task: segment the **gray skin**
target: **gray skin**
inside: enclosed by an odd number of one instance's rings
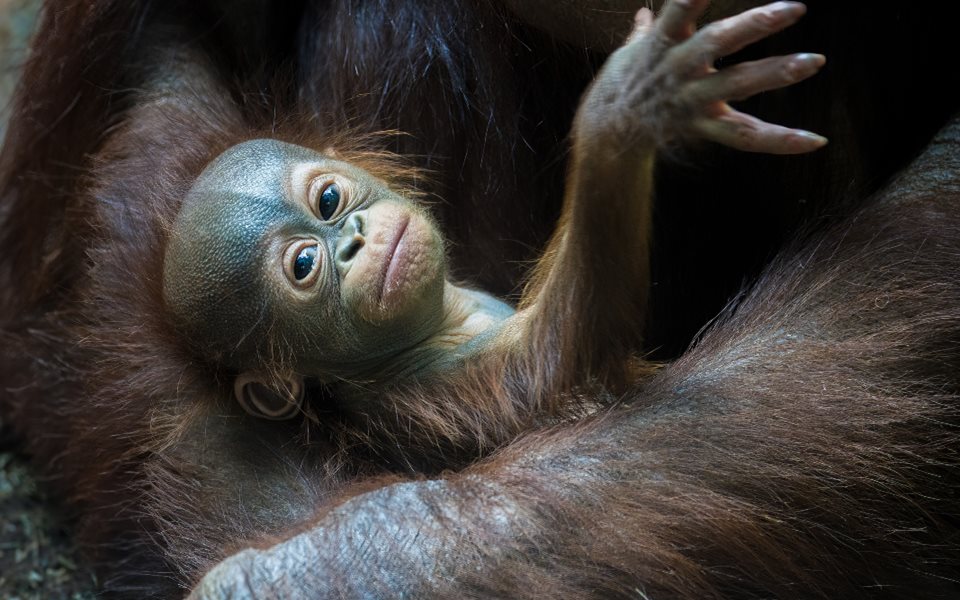
[[[362,169],[300,146],[269,139],[258,139],[234,145],[209,164],[186,195],[165,253],[163,288],[165,301],[181,332],[205,357],[243,372],[270,371],[292,381],[304,375],[326,381],[383,379],[384,373],[429,371],[448,365],[472,351],[477,337],[490,332],[515,312],[510,306],[484,293],[459,287],[447,281],[442,240],[429,214]],[[341,196],[335,212],[326,219],[319,213],[318,198],[330,184],[336,184]],[[305,248],[317,247],[314,270],[298,281],[294,262]]]

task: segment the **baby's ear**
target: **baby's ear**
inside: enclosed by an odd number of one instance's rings
[[[300,414],[304,396],[305,388],[303,378],[297,375],[278,378],[274,376],[268,377],[258,372],[246,372],[239,375],[235,381],[234,388],[234,396],[242,408],[248,413],[256,417],[272,420],[288,420]]]

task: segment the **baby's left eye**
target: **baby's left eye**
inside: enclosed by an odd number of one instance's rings
[[[322,191],[318,200],[318,212],[321,218],[325,220],[330,220],[336,213],[341,201],[341,191],[338,183],[329,183]]]

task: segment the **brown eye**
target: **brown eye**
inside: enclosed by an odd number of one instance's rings
[[[328,220],[335,214],[340,204],[341,200],[340,189],[337,183],[332,183],[322,190],[318,203],[318,212],[323,219]]]
[[[314,185],[314,203],[315,211],[318,217],[323,220],[328,221],[337,217],[343,210],[346,200],[344,192],[339,183],[328,180],[323,180]]]
[[[284,269],[288,279],[298,287],[307,287],[318,279],[322,257],[319,245],[315,240],[302,240],[289,246],[284,257]]]
[[[312,273],[314,269],[317,256],[317,247],[312,246],[302,249],[296,258],[293,265],[295,279],[299,281],[304,279]]]

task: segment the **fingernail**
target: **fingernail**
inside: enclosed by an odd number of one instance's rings
[[[788,14],[792,15],[797,14],[797,15],[805,13],[807,7],[802,2],[785,1],[783,2],[778,2],[771,7],[772,13],[777,16]]]
[[[824,55],[812,53],[802,53],[795,55],[794,59],[799,65],[819,68],[823,66],[826,62],[826,58]]]
[[[802,138],[816,143],[820,146],[824,146],[828,143],[828,139],[822,136],[812,132],[803,130],[798,130],[796,134],[797,136]]]

